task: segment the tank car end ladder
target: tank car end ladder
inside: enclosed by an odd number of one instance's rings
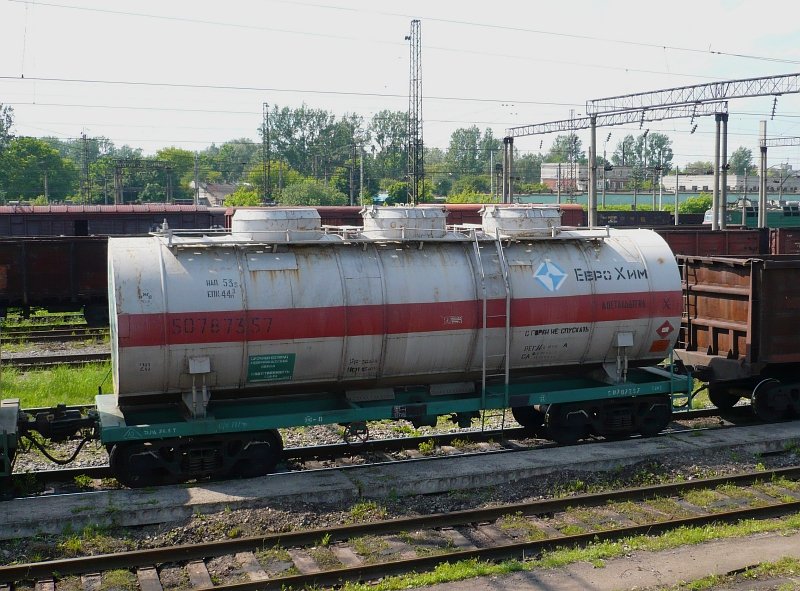
[[[487,279],[487,275],[481,252],[480,243],[475,233],[473,243],[474,251],[479,270],[482,305],[482,336],[481,407],[482,411],[481,430],[486,430],[487,419],[500,417],[501,421],[500,431],[505,429],[505,410],[509,405],[510,358],[510,347],[511,327],[510,323],[511,289],[508,266],[502,242],[498,235],[493,241],[495,247],[504,298],[504,307],[502,313],[490,314],[489,309]],[[503,398],[499,412],[487,413],[487,384],[494,378],[503,377]],[[503,352],[490,354],[488,350],[488,327],[500,324],[503,329],[503,338],[504,348]],[[487,367],[492,360],[502,359],[502,372],[491,373]]]

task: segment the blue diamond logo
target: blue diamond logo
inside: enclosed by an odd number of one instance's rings
[[[558,265],[549,261],[542,262],[534,273],[535,278],[548,290],[552,292],[558,290],[566,279],[567,275]]]

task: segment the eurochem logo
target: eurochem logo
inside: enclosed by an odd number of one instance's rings
[[[538,267],[534,274],[535,278],[548,290],[552,292],[557,291],[566,279],[567,275],[558,265],[549,261],[545,261]]]

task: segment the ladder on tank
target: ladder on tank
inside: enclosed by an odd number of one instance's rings
[[[503,311],[499,314],[489,314],[487,278],[477,234],[474,234],[473,247],[478,266],[481,290],[482,308],[482,342],[481,346],[482,368],[481,391],[481,407],[482,411],[481,430],[485,430],[487,419],[501,417],[501,432],[505,427],[505,411],[509,403],[510,355],[510,345],[511,331],[510,320],[511,290],[509,276],[509,270],[502,242],[499,236],[495,236],[494,244],[497,256],[505,299]],[[499,411],[488,413],[486,406],[487,382],[498,377],[503,377],[503,402]],[[488,338],[487,334],[490,324],[494,325],[498,321],[502,323],[503,332],[504,352],[495,354],[489,354],[487,344]],[[487,367],[492,361],[502,358],[502,372],[490,373]],[[498,364],[492,364],[493,369]]]

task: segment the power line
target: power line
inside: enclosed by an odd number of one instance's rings
[[[302,6],[352,12],[365,13],[408,19],[421,19],[427,21],[513,32],[517,32],[552,37],[593,41],[637,47],[730,57],[774,63],[793,64],[800,64],[800,61],[750,54],[702,48],[686,47],[613,38],[523,27],[407,14],[373,10],[355,9],[304,2],[273,0],[277,2],[294,6]],[[25,0],[9,0],[22,4],[134,17],[215,26],[303,35],[344,40],[360,40],[355,38],[297,30],[281,29],[257,25],[162,15],[107,9]],[[393,42],[374,40],[375,43],[398,44]]]
[[[382,93],[309,89],[296,89],[269,87],[204,84],[178,83],[122,80],[84,79],[73,78],[0,76],[0,80],[88,84],[124,86],[177,88],[213,90],[222,90],[308,94],[343,96],[354,96],[407,99],[406,95],[391,93]],[[569,103],[502,98],[500,99],[451,96],[427,96],[427,100],[455,101],[464,102],[495,103],[514,102],[522,104],[560,106],[584,106],[580,103]]]

